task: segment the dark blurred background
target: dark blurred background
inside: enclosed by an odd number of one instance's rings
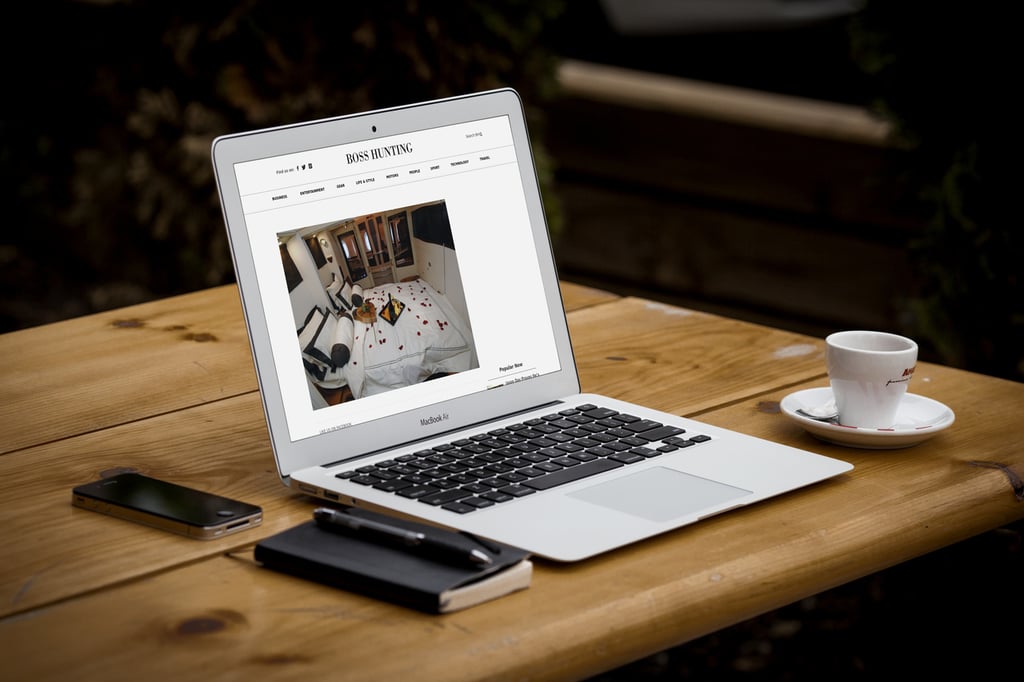
[[[1009,127],[1012,72],[1020,51],[1000,3],[865,2],[858,0],[654,0],[449,2],[300,3],[256,0],[163,3],[146,0],[57,0],[24,6],[24,21],[5,23],[2,45],[8,94],[0,119],[0,184],[8,211],[0,252],[4,298],[0,306],[0,330],[7,331],[231,282],[233,275],[209,160],[210,142],[219,134],[508,85],[521,91],[529,112],[562,277],[818,335],[846,326],[879,326],[918,337],[924,358],[1007,378],[1024,379],[1024,301],[1020,212],[1010,205],[1017,133]],[[566,59],[871,111],[891,127],[884,144],[721,119],[584,93],[559,70]],[[654,154],[634,156],[645,143]]]
[[[4,22],[2,46],[7,96],[0,117],[0,187],[7,216],[0,244],[0,333],[235,281],[208,154],[212,139],[221,134],[503,86],[518,88],[527,107],[561,277],[816,335],[852,325],[882,327],[918,338],[924,359],[1015,380],[1024,380],[1024,237],[1015,198],[1019,135],[1011,126],[1021,47],[1007,5],[990,0],[942,3],[840,0],[454,1],[381,0],[377,2],[54,0],[20,6],[21,20]],[[1006,634],[1021,635],[1009,610],[1010,631],[975,626],[1003,607],[1020,609],[1021,546],[1019,525],[879,574],[609,674],[605,679],[799,679],[884,677],[885,671],[995,670]],[[610,86],[596,93],[570,64],[666,77],[670,93],[739,92],[739,112],[631,100]],[[884,125],[884,140],[836,130],[816,131],[763,117],[780,95],[790,116],[804,108],[838,120],[861,112]]]

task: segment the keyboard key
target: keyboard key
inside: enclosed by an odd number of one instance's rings
[[[438,468],[441,470],[450,473],[460,473],[468,470],[471,468],[465,465],[457,463],[447,464]]]
[[[636,463],[645,459],[643,456],[629,452],[621,452],[610,456],[610,457],[605,460],[597,460],[600,461],[605,461],[612,460],[628,464]]]
[[[601,408],[594,406],[580,406],[581,411],[589,417],[596,420],[605,419],[614,415],[618,413],[617,412],[608,408]],[[584,407],[589,407],[589,409],[584,409]]]
[[[480,497],[469,497],[459,501],[460,504],[464,504],[476,508],[483,508],[495,505],[495,502],[491,500]]]
[[[446,464],[455,461],[455,458],[445,454],[438,453],[425,457],[424,460],[432,462],[436,464]]]
[[[590,462],[582,463],[575,466],[525,481],[522,485],[536,490],[545,490],[620,467],[623,464],[607,459],[597,459]]]
[[[685,431],[681,428],[669,425],[664,425],[660,427],[636,434],[641,438],[647,439],[649,441],[658,441],[663,440],[669,437],[677,435]]]
[[[388,492],[396,492],[404,488],[409,487],[413,484],[399,479],[393,479],[372,485],[376,489]]]
[[[662,427],[662,423],[644,419],[642,419],[637,421],[626,424],[625,428],[634,433],[641,433],[650,430]]]
[[[569,455],[572,459],[578,460],[582,462],[590,461],[597,458],[597,455],[591,454],[587,452],[581,452],[576,452]]]
[[[510,485],[500,489],[500,492],[507,494],[515,498],[522,497],[532,494],[536,491],[532,489],[524,487],[520,485],[514,484],[515,485]]]
[[[533,468],[540,470],[544,472],[553,472],[562,470],[564,467],[556,463],[550,462],[541,462],[535,464]]]
[[[541,454],[529,453],[531,454],[524,454],[519,458],[531,463],[535,463],[547,461],[549,458]]]
[[[415,499],[428,495],[440,492],[440,490],[434,486],[424,485],[416,485],[399,490],[396,494],[406,498]]]
[[[458,501],[442,505],[442,509],[456,513],[463,514],[476,511],[477,507],[471,506]]]
[[[438,506],[468,497],[472,494],[462,489],[452,489],[422,496],[416,499],[420,502],[434,506]]]

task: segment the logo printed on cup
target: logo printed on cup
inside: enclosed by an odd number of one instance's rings
[[[899,379],[890,380],[888,383],[909,382],[917,366],[914,366],[903,370],[903,376]]]

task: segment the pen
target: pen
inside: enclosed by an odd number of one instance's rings
[[[314,510],[314,519],[319,527],[335,532],[348,533],[355,535],[365,534],[401,547],[406,547],[441,560],[458,565],[484,566],[492,563],[491,557],[477,549],[469,549],[445,539],[430,537],[423,533],[402,528],[378,521],[355,516],[328,508],[322,507]]]

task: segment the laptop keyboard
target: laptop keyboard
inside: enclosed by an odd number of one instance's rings
[[[337,477],[461,514],[512,501],[545,490],[711,440],[710,435],[688,434],[683,429],[590,404],[579,406],[384,461],[340,473]]]

